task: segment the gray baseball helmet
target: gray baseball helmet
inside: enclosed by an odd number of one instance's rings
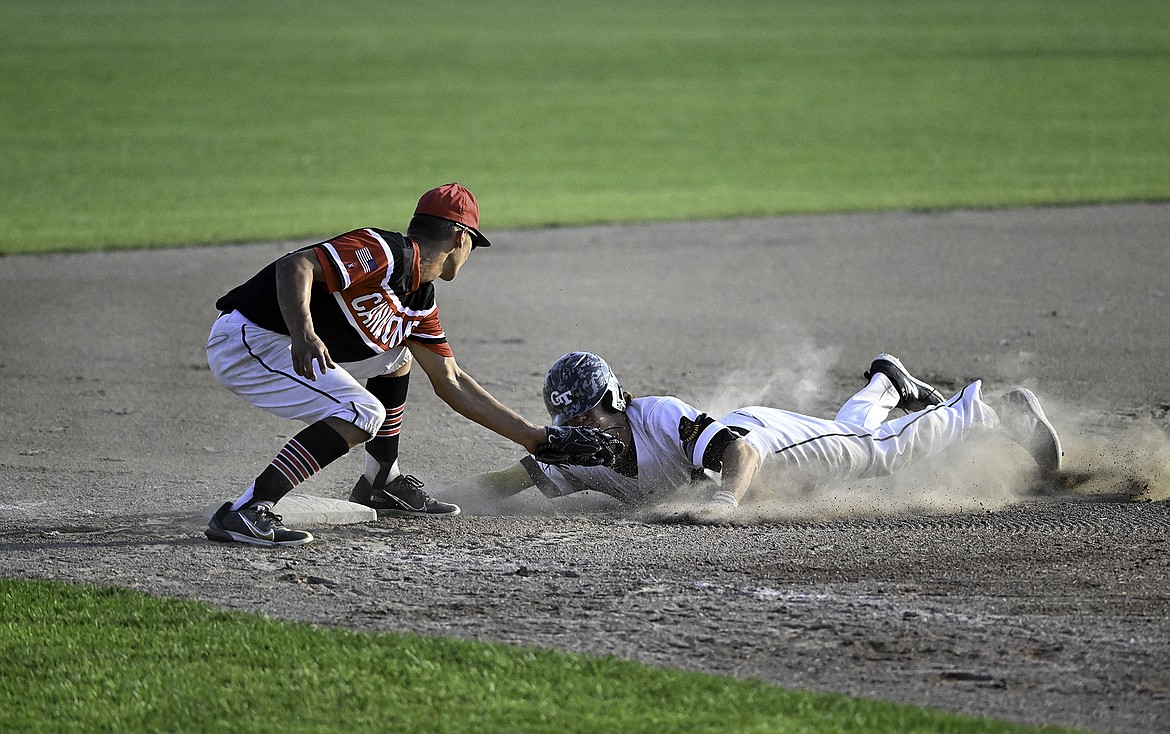
[[[588,352],[572,352],[561,357],[555,362],[546,375],[543,388],[544,401],[552,421],[552,425],[559,426],[598,405],[605,397],[607,393],[611,395],[611,404],[615,410],[624,411],[626,407],[625,397],[619,382],[608,364],[598,355]]]

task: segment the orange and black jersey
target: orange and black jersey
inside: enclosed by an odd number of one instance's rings
[[[418,247],[401,234],[365,227],[303,249],[313,251],[325,272],[325,283],[314,282],[311,289],[310,310],[316,332],[336,362],[352,362],[368,358],[400,345],[408,338],[424,345],[441,356],[453,356],[439,320],[433,283],[420,283],[420,264]],[[275,261],[218,300],[215,306],[222,311],[235,310],[261,327],[283,334],[290,333],[278,305],[276,290],[276,265]]]

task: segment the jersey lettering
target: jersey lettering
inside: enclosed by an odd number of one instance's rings
[[[380,293],[375,293],[353,299],[351,305],[372,338],[385,344],[399,344],[409,333],[415,322],[408,322],[399,314],[395,312],[391,304]]]
[[[419,254],[414,244],[399,234],[367,228],[342,235],[318,246],[318,257],[326,271],[326,286],[333,296],[341,314],[352,327],[353,335],[360,339],[365,348],[375,353],[394,348],[410,337],[443,357],[452,356],[435,307],[433,285],[419,283]],[[350,268],[356,261],[358,268]]]

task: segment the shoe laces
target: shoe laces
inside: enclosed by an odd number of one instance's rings
[[[283,528],[283,517],[264,505],[256,505],[251,510],[259,522],[267,524],[271,528]]]
[[[414,489],[420,490],[425,486],[423,482],[414,476],[408,474],[404,474],[397,478],[396,481],[409,486]]]
[[[401,475],[384,486],[383,490],[413,504],[422,506],[431,499],[427,493],[423,491],[424,483],[412,475]]]

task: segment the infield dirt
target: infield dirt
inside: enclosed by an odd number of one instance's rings
[[[946,392],[981,377],[988,395],[1020,383],[1036,389],[1065,441],[1067,470],[1057,486],[1038,486],[1020,449],[994,439],[894,479],[803,493],[784,486],[749,503],[731,527],[671,524],[671,507],[637,513],[593,495],[552,502],[530,492],[495,506],[469,499],[460,518],[319,528],[313,545],[272,551],[207,542],[198,515],[209,502],[237,494],[298,428],[251,408],[215,384],[202,354],[215,298],[297,243],[0,259],[0,373],[4,381],[0,453],[0,575],[115,584],[233,609],[356,629],[447,635],[623,657],[659,665],[761,678],[782,686],[849,693],[1031,723],[1072,725],[1110,732],[1160,732],[1170,728],[1170,532],[1170,204],[1013,210],[827,216],[494,232],[491,250],[477,250],[456,282],[437,284],[443,322],[461,365],[499,398],[537,423],[542,420],[540,377],[555,358],[576,348],[600,352],[633,394],[675,394],[712,412],[756,402],[829,416],[858,386],[873,354],[889,350]],[[404,467],[441,495],[446,482],[518,460],[520,449],[451,413],[418,374],[413,383],[403,437]],[[344,498],[361,464],[356,450],[302,487],[306,493]]]

